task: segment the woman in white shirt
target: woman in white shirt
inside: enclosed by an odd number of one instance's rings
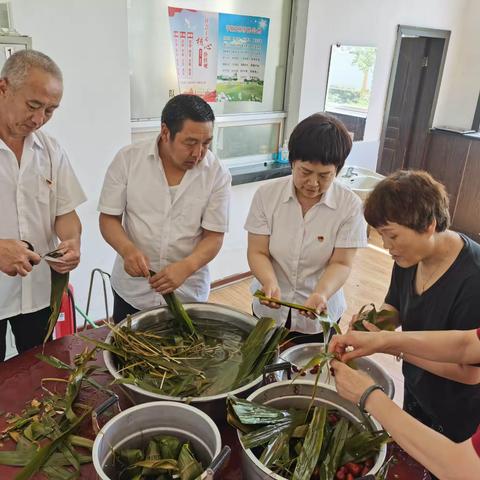
[[[357,248],[367,246],[366,229],[360,198],[335,179],[351,149],[352,141],[344,125],[333,117],[318,113],[306,118],[296,126],[289,139],[289,158],[293,175],[263,184],[255,193],[245,227],[248,232],[248,261],[255,278],[251,290],[262,289],[265,295],[314,308],[318,313],[327,310],[332,320],[338,321],[346,309],[342,288],[349,275]],[[253,303],[253,312],[257,317],[265,316],[274,317],[279,325],[285,325],[293,331],[305,334],[317,334],[323,330],[313,314],[302,315],[285,307],[255,299]],[[317,341],[320,337],[308,335],[307,341]]]

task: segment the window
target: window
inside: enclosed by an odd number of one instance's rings
[[[285,118],[284,107],[288,46],[290,30],[292,0],[236,0],[228,2],[217,0],[205,0],[200,3],[181,0],[130,0],[128,12],[132,134],[135,141],[158,134],[162,109],[170,97],[179,93],[176,68],[169,23],[168,7],[191,8],[206,11],[265,17],[270,19],[262,101],[211,102],[217,119],[212,149],[221,159],[234,164],[271,160],[281,142]]]

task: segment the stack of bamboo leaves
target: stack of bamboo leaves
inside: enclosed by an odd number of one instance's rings
[[[204,470],[203,466],[196,458],[188,442],[182,442],[179,438],[169,435],[160,435],[149,440],[145,449],[122,449],[114,453],[115,461],[113,477],[119,480],[145,480],[149,479],[162,480],[170,480],[175,478],[182,480],[194,480],[199,479]]]
[[[340,414],[337,410],[318,406],[314,406],[307,411],[294,409],[281,410],[229,396],[227,403],[227,414],[228,422],[243,433],[241,440],[244,447],[253,451],[263,465],[284,478],[294,480],[333,480],[339,478],[356,478],[366,474],[370,469],[381,446],[389,437],[385,431],[371,431],[364,423],[354,423]],[[351,473],[351,477],[341,476],[343,472]]]
[[[98,347],[112,352],[115,356],[117,369],[122,378],[114,380],[116,383],[136,385],[149,392],[175,397],[189,397],[210,396],[228,392],[252,381],[261,375],[265,366],[273,362],[279,344],[289,331],[276,325],[275,320],[268,318],[261,318],[247,337],[244,332],[231,323],[202,319],[187,322],[175,318],[171,321],[163,322],[143,330],[133,329],[130,318],[123,326],[108,325],[113,333],[111,343],[95,342]]]
[[[26,480],[39,471],[48,478],[54,480],[63,480],[80,478],[80,465],[91,462],[92,440],[75,435],[81,425],[92,410],[89,406],[79,403],[77,398],[83,384],[87,383],[92,387],[104,390],[91,376],[98,367],[89,363],[94,357],[95,349],[85,352],[77,357],[73,367],[53,357],[38,355],[40,359],[58,368],[69,371],[68,379],[60,378],[42,379],[42,385],[45,393],[41,399],[33,399],[20,414],[10,414],[6,416],[7,426],[0,434],[0,439],[6,443],[13,441],[16,445],[13,451],[0,451],[0,464],[23,467],[14,480]],[[65,392],[60,394],[52,392],[45,387],[48,382],[59,382],[67,385]]]

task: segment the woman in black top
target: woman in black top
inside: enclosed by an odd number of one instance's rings
[[[404,331],[421,330],[468,330],[480,327],[480,245],[465,236],[449,230],[450,219],[447,194],[443,185],[437,182],[427,172],[411,171],[399,171],[381,181],[366,201],[365,208],[365,219],[381,234],[385,247],[395,260],[390,286],[383,307],[397,312],[397,321]],[[453,441],[460,442],[472,436],[475,430],[474,426],[480,424],[480,368],[466,365],[439,363],[422,359],[414,355],[404,355],[403,371],[405,383],[404,409],[423,423],[441,432]]]

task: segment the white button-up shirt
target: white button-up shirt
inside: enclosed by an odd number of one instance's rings
[[[157,140],[144,141],[124,148],[117,154],[107,171],[98,207],[99,212],[111,215],[123,215],[123,226],[130,240],[149,258],[151,270],[158,272],[169,264],[179,261],[191,254],[201,239],[203,229],[218,232],[227,232],[228,226],[231,175],[210,150],[200,163],[186,173],[172,195],[158,152]],[[123,260],[118,254],[113,267],[111,280],[114,290],[127,302],[139,310],[165,303],[162,296],[154,291],[146,279],[132,277],[125,272]],[[205,265],[189,277],[176,291],[182,301],[207,301],[210,289],[209,267]]]
[[[363,216],[362,204],[358,196],[335,180],[318,203],[308,210],[304,217],[295,193],[292,177],[289,176],[263,184],[255,193],[245,226],[249,233],[269,236],[269,248],[272,265],[278,281],[283,300],[303,305],[314,290],[329,261],[335,248],[354,248],[367,246],[366,230],[367,226]],[[291,330],[307,333],[317,333],[322,331],[321,326],[318,322],[299,315],[297,311],[292,310]],[[260,317],[265,316],[275,318],[279,325],[285,325],[289,308],[272,309],[263,305],[255,298],[253,304],[254,313]],[[347,308],[342,288],[328,300],[328,311],[332,320],[338,320]],[[261,287],[256,278],[252,284],[252,292]]]
[[[55,140],[41,131],[28,135],[25,139],[20,166],[14,153],[4,142],[0,140],[0,203],[3,212],[0,224],[0,238],[25,240],[31,243],[37,253],[44,254],[54,249],[58,242],[54,229],[55,218],[73,211],[76,207],[85,201],[86,197],[75,175],[65,152]],[[50,269],[46,261],[42,261],[25,277],[12,277],[0,272],[0,319],[39,310],[50,305],[50,294],[51,288]]]

